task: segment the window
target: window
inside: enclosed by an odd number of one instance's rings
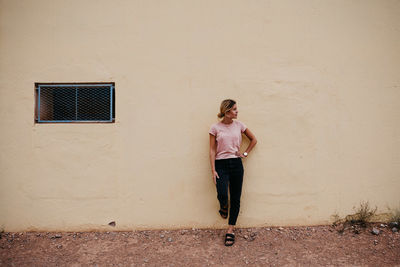
[[[35,110],[35,119],[37,123],[54,122],[115,122],[115,83],[35,83],[35,90],[36,101]]]

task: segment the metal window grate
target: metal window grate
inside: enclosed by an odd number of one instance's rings
[[[38,93],[37,122],[77,122],[81,121],[88,122],[112,122],[114,117],[113,106],[113,96],[114,84],[44,84],[37,86]]]

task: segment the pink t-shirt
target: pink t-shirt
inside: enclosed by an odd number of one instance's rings
[[[225,124],[221,122],[216,123],[211,126],[209,133],[215,136],[217,144],[216,159],[237,158],[242,140],[242,134],[247,128],[245,124],[237,120],[233,120],[233,122],[229,124]]]

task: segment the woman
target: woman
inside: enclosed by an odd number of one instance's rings
[[[212,177],[217,189],[217,197],[219,201],[220,207],[219,213],[225,220],[228,216],[228,189],[229,187],[230,203],[228,229],[225,238],[225,246],[232,246],[236,238],[233,232],[239,212],[243,178],[244,171],[241,158],[247,157],[250,152],[257,142],[256,138],[251,131],[247,128],[245,124],[237,120],[238,110],[235,100],[227,99],[222,101],[218,117],[223,119],[221,121],[212,125],[209,132],[210,136],[210,159],[212,170]],[[240,153],[240,147],[242,140],[242,133],[244,133],[251,141],[244,153]]]

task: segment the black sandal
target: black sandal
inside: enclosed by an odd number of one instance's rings
[[[232,246],[234,244],[235,240],[235,235],[233,234],[227,233],[225,237],[225,246]]]
[[[224,209],[220,209],[219,212],[222,218],[226,219],[228,216],[228,208],[227,207]]]

